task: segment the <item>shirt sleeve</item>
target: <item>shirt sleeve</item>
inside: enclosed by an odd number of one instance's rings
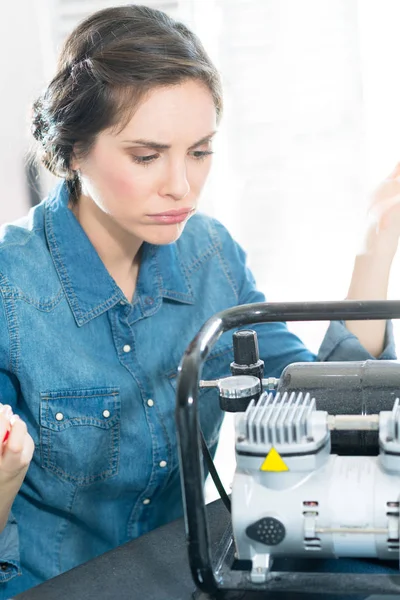
[[[341,361],[374,359],[361,344],[358,339],[345,327],[344,322],[335,321],[331,322],[317,355],[310,352],[296,335],[289,331],[284,322],[265,323],[252,326],[257,332],[260,355],[265,364],[265,377],[278,377],[287,365],[294,362]],[[237,288],[238,304],[245,304],[259,302],[267,302],[264,294],[257,289],[254,277],[247,265],[245,252],[231,237],[225,228],[218,222],[223,258],[227,261],[232,279],[236,282]],[[392,325],[388,321],[386,329],[385,347],[379,359],[396,359]]]
[[[370,360],[376,359],[376,357],[372,356],[361,344],[356,336],[347,329],[343,321],[333,321],[330,324],[319,350],[318,356],[318,360],[323,361]],[[384,344],[384,348],[378,359],[381,360],[392,360],[396,359],[396,353],[392,322],[387,320],[386,327]]]
[[[9,404],[13,407],[16,405],[18,393],[17,381],[14,375],[9,371],[10,355],[10,348],[9,335],[4,303],[0,289],[0,402]],[[21,574],[19,544],[18,526],[16,520],[10,512],[6,526],[0,534],[0,584],[8,581],[17,575]]]
[[[8,521],[4,529],[0,534],[0,584],[7,582],[17,575],[21,575],[19,541],[18,526],[16,521],[11,512],[8,517]]]

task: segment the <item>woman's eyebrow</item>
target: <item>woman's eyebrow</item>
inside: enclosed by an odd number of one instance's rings
[[[196,147],[204,144],[211,140],[211,138],[218,132],[214,131],[212,132],[201,139],[189,147],[189,151],[190,150]]]
[[[124,143],[134,144],[138,146],[145,147],[157,150],[166,150],[171,148],[171,145],[149,140],[143,139],[138,139],[136,140],[123,140],[123,144]],[[199,140],[189,147],[189,151],[190,150],[207,142],[215,135],[216,131],[214,131]]]

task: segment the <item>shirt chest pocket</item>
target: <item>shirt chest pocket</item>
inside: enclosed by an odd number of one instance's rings
[[[43,392],[40,401],[40,445],[42,466],[62,479],[78,485],[86,485],[107,479],[118,473],[120,436],[120,397],[118,388],[95,388],[91,389]]]

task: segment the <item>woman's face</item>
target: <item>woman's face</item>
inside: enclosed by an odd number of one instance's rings
[[[82,184],[82,196],[79,201],[81,205],[85,204],[93,214],[99,211],[125,232],[140,240],[156,244],[165,244],[173,242],[180,236],[187,221],[194,213],[211,165],[211,141],[216,129],[216,110],[210,91],[200,82],[189,80],[179,85],[155,88],[145,98],[139,106],[133,117],[122,131],[106,130],[99,134],[93,147],[88,155],[74,160],[72,166],[79,171]]]

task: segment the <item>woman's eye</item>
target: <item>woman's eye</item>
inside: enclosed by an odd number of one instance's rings
[[[135,163],[144,165],[150,163],[158,158],[159,154],[151,154],[153,155],[148,155],[142,156],[132,155],[132,158]]]
[[[198,160],[204,159],[208,156],[213,154],[213,151],[207,150],[209,151],[193,151],[191,154],[191,156]]]

